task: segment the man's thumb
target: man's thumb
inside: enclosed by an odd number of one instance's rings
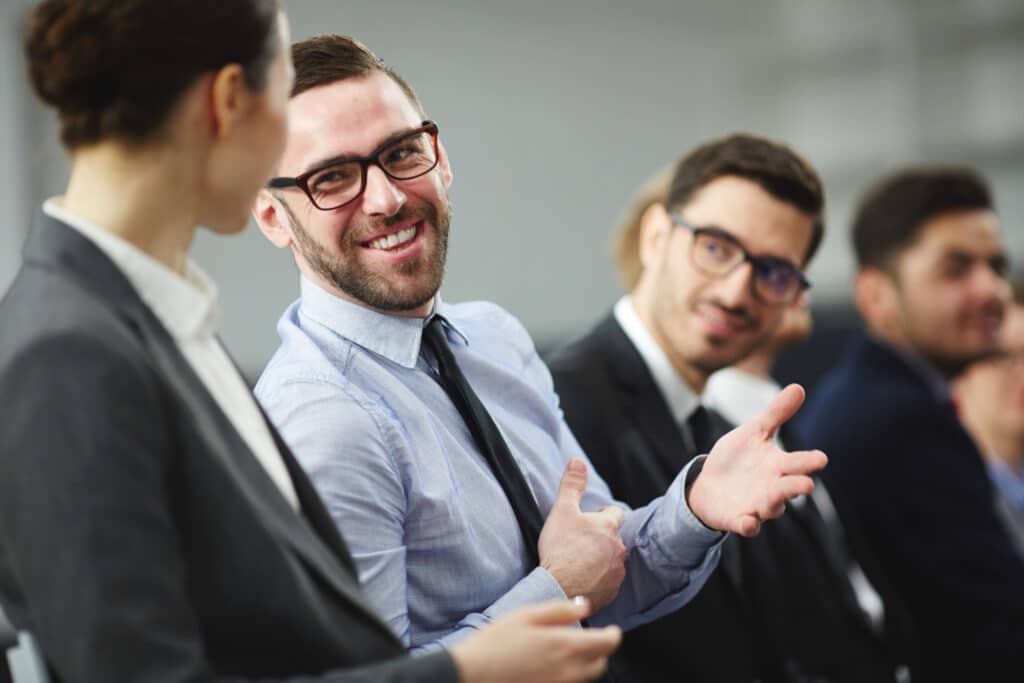
[[[580,502],[586,489],[588,473],[586,463],[578,458],[573,458],[567,464],[559,485],[559,489],[555,503],[556,506],[572,506],[573,510],[579,511]]]
[[[783,423],[790,419],[797,411],[804,401],[805,395],[804,389],[799,384],[790,384],[780,391],[773,399],[762,415],[757,419],[760,421],[762,430],[771,438]]]

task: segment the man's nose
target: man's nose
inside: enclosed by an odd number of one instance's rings
[[[396,184],[394,180],[389,177],[377,165],[370,165],[367,169],[366,185],[362,197],[362,205],[363,211],[366,215],[381,216],[391,216],[397,213],[405,203],[406,197]]]
[[[984,264],[975,269],[972,279],[972,287],[976,295],[981,299],[998,300],[1008,304],[1011,297],[1011,287],[1005,276],[987,264]]]
[[[727,308],[741,308],[749,305],[752,294],[752,278],[754,277],[753,264],[744,261],[728,272],[720,276],[714,286],[714,292],[719,303]]]

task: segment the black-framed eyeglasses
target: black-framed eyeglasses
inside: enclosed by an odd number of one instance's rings
[[[295,177],[277,177],[270,180],[266,187],[277,189],[297,187],[303,190],[315,207],[324,211],[334,210],[357,199],[365,191],[368,168],[371,164],[380,168],[389,178],[400,181],[413,179],[424,175],[436,167],[439,159],[438,146],[438,128],[435,122],[427,120],[414,130],[392,136],[366,157],[337,157]]]
[[[753,272],[751,286],[754,296],[764,303],[775,305],[790,303],[802,291],[810,288],[811,283],[799,269],[784,259],[766,256],[752,256],[735,237],[720,229],[697,227],[688,222],[677,212],[669,212],[674,224],[688,230],[693,236],[690,248],[691,260],[695,267],[710,275],[717,277],[726,275],[744,263],[750,262]]]

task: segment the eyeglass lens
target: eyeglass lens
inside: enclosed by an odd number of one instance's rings
[[[433,136],[427,132],[420,132],[397,140],[379,151],[374,160],[387,175],[396,180],[406,180],[420,176],[434,168],[438,162]],[[317,206],[325,209],[334,208],[354,199],[363,190],[365,166],[361,161],[346,161],[321,169],[307,179],[307,185],[312,199]]]
[[[768,302],[781,303],[789,300],[798,293],[800,286],[799,274],[788,264],[781,260],[764,257],[750,257],[753,267],[753,284],[758,295]],[[698,232],[693,243],[692,255],[696,265],[712,274],[723,275],[735,268],[746,259],[746,254],[739,245],[723,236],[705,232]]]

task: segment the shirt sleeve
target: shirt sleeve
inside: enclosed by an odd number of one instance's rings
[[[685,497],[686,476],[693,462],[682,470],[663,495],[641,508],[633,510],[623,503],[614,500],[607,485],[592,465],[562,416],[550,372],[531,345],[524,375],[533,386],[547,395],[550,408],[556,416],[556,438],[564,464],[573,458],[583,458],[588,464],[588,487],[581,504],[583,511],[595,511],[612,504],[622,507],[626,513],[620,533],[627,550],[626,577],[616,600],[588,620],[595,625],[617,624],[626,629],[636,627],[681,608],[698,592],[718,563],[721,544],[727,534],[706,528],[692,512]]]
[[[566,596],[555,579],[545,569],[537,567],[513,585],[511,589],[482,611],[466,614],[433,640],[416,648],[412,646],[409,610],[406,534],[408,476],[395,461],[394,454],[402,451],[400,427],[383,416],[380,409],[357,388],[324,381],[288,381],[270,391],[264,384],[259,398],[313,482],[328,511],[348,545],[358,569],[361,585],[380,615],[408,649],[433,650],[453,644],[516,608]],[[436,572],[446,571],[443,558],[438,558]]]

